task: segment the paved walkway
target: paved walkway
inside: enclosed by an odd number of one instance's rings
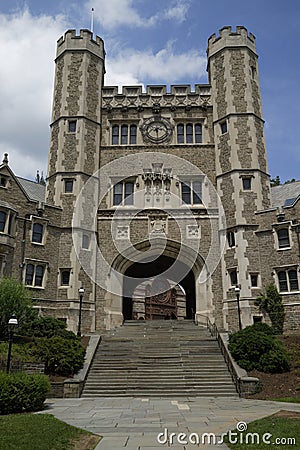
[[[168,398],[131,398],[63,399],[50,399],[46,402],[47,407],[45,411],[70,424],[90,431],[104,437],[95,450],[149,450],[161,448],[184,449],[200,448],[209,450],[229,448],[223,444],[213,446],[213,435],[209,444],[207,435],[202,436],[203,433],[216,433],[216,442],[220,441],[220,435],[236,427],[238,422],[249,422],[277,412],[282,409],[294,411],[300,411],[300,405],[267,401],[251,400],[236,398],[221,398],[185,397],[172,399]],[[196,445],[198,436],[200,440],[205,439],[204,444]],[[192,441],[186,445],[184,441]],[[240,427],[247,426],[243,423]],[[185,433],[185,437],[179,433]]]

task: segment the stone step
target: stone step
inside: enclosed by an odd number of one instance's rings
[[[207,330],[197,326],[191,321],[128,321],[119,329],[105,333],[95,355],[83,392],[82,397],[127,396],[160,396],[158,397],[189,395],[212,396],[238,396],[216,340],[210,336]]]

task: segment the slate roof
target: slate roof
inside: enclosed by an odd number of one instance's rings
[[[46,186],[44,185],[39,184],[33,181],[28,180],[20,177],[16,177],[19,182],[27,194],[30,199],[31,200],[39,202],[45,202],[45,198]]]
[[[271,203],[272,207],[288,206],[292,206],[297,199],[300,195],[300,181],[297,181],[289,183],[283,185],[275,186],[271,188]]]

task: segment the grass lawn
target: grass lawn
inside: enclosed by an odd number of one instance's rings
[[[95,448],[100,439],[100,437],[69,425],[60,421],[53,416],[48,414],[14,414],[10,415],[0,416],[0,450],[91,450]]]
[[[293,417],[293,413],[290,417],[281,417],[279,412],[279,415],[274,415],[249,423],[247,429],[241,433],[234,430],[237,434],[230,439],[227,435],[224,441],[231,450],[264,450],[268,449],[277,450],[281,449],[292,450],[300,449],[300,423],[299,418]],[[253,437],[254,441],[253,442],[250,433],[257,433]],[[263,435],[265,439],[267,443],[263,443]],[[239,443],[233,443],[236,438]],[[246,441],[248,433],[248,441]]]
[[[281,402],[296,403],[300,403],[300,397],[285,397],[281,398],[272,398],[269,400]]]

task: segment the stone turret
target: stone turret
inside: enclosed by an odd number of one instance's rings
[[[255,38],[245,27],[238,26],[235,33],[230,26],[222,28],[218,37],[214,34],[208,39],[208,70],[212,93],[214,133],[216,148],[216,175],[219,181],[219,187],[223,200],[228,205],[228,219],[230,224],[245,223],[255,211],[269,207],[269,181],[267,171],[267,162],[264,133],[264,124],[262,113]]]
[[[50,148],[47,189],[47,202],[56,206],[64,207],[66,198],[70,201],[70,194],[76,197],[87,178],[93,174],[99,167],[99,154],[101,123],[101,95],[105,70],[104,64],[105,54],[103,41],[98,35],[94,41],[92,33],[88,30],[80,30],[80,35],[76,35],[76,30],[69,30],[57,42],[56,70],[55,75]],[[67,198],[62,194],[68,193]]]
[[[235,303],[230,303],[235,297],[233,286],[238,283],[241,288],[241,294],[243,309],[243,326],[252,323],[251,312],[251,273],[256,273],[258,265],[256,242],[252,235],[256,222],[255,212],[270,207],[270,198],[269,177],[267,171],[267,163],[261,102],[255,37],[243,27],[238,26],[234,32],[231,27],[225,27],[221,29],[218,37],[214,34],[209,38],[207,51],[209,80],[211,87],[213,110],[213,124],[216,158],[216,175],[218,191],[225,211],[227,222],[227,234],[230,233],[230,244],[224,255],[223,268],[223,290],[225,295],[224,302],[228,323],[236,327],[232,322],[232,316],[236,319],[237,315],[231,308],[236,309]]]
[[[93,40],[93,34],[88,30],[81,30],[78,36],[74,30],[69,30],[57,41],[56,70],[55,74],[50,149],[47,183],[46,203],[61,208],[61,218],[62,230],[58,245],[58,256],[59,278],[56,299],[69,301],[72,306],[69,311],[70,322],[69,326],[76,330],[79,312],[79,299],[78,290],[82,285],[85,290],[82,317],[82,329],[93,330],[95,325],[95,286],[82,269],[75,252],[72,236],[72,221],[76,199],[87,180],[99,169],[100,151],[102,90],[105,70],[104,62],[105,58],[104,44],[101,38],[97,36]],[[83,220],[88,218],[91,208],[87,203],[82,213]],[[68,287],[63,287],[62,276],[69,276]],[[92,201],[97,201],[97,193]]]

